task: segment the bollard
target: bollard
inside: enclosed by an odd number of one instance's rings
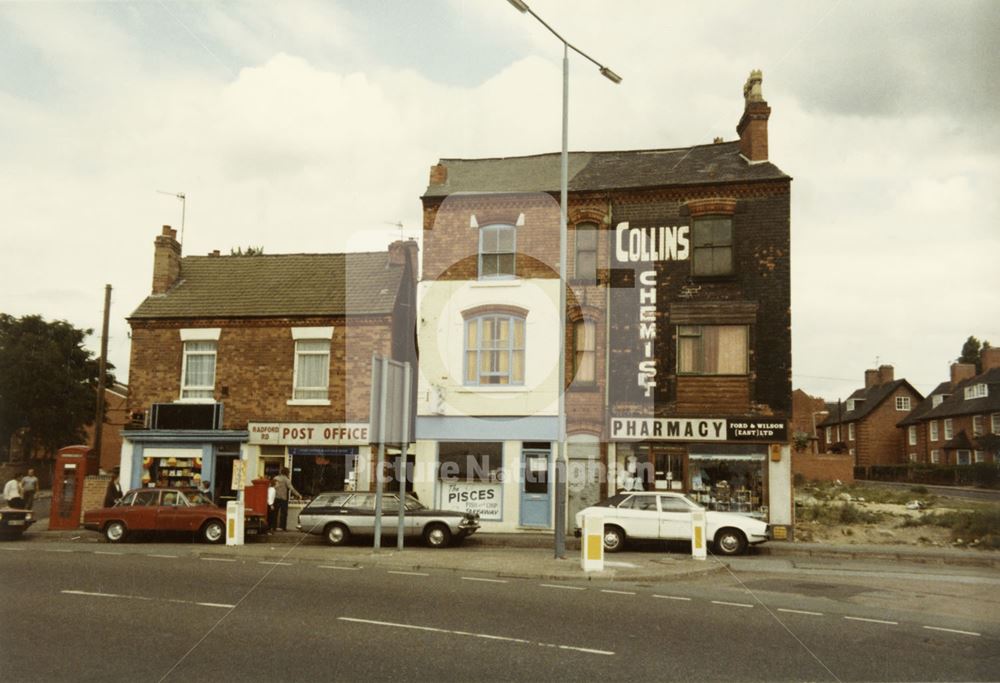
[[[707,560],[706,514],[703,508],[692,512],[692,558],[698,560]]]
[[[226,508],[226,546],[244,545],[244,506],[242,502],[236,501],[228,501]]]
[[[581,568],[585,571],[604,571],[604,558],[603,537],[604,529],[603,518],[601,514],[588,513],[584,515],[581,539]]]

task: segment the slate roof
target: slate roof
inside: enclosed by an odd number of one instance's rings
[[[899,427],[915,424],[922,420],[924,416],[934,407],[933,400],[934,396],[941,395],[946,396],[951,394],[951,387],[950,382],[946,381],[940,384],[915,408],[902,420],[896,424]]]
[[[404,265],[389,266],[387,251],[342,254],[293,254],[246,256],[188,256],[181,259],[180,279],[167,293],[148,296],[131,315],[130,319],[269,317],[391,313],[404,271]]]
[[[911,421],[907,418],[907,423],[966,415],[1000,412],[1000,368],[993,368],[973,377],[960,382],[950,391],[950,395],[939,405],[922,413],[918,418]],[[988,396],[972,399],[964,399],[964,389],[978,384],[986,384],[988,388]],[[947,382],[940,386],[949,386]]]
[[[905,385],[917,396],[922,398],[920,394],[903,378],[868,388],[858,389],[847,398],[856,400],[855,409],[851,411],[846,411],[846,401],[841,407],[841,412],[839,417],[836,406],[823,421],[817,424],[816,428],[858,421],[862,419],[877,408],[880,403],[890,396],[901,386]]]
[[[568,191],[604,190],[784,179],[792,179],[770,162],[751,164],[739,154],[739,141],[735,141],[682,148],[596,152],[570,152],[568,163]],[[503,192],[558,192],[560,188],[560,153],[550,153],[530,156],[475,159],[441,159],[438,163],[447,167],[446,183],[428,185],[424,198],[442,197],[457,193]]]

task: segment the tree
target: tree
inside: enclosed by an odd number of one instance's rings
[[[264,251],[263,246],[256,246],[250,245],[245,250],[241,247],[234,247],[230,249],[230,255],[235,256],[256,256],[263,255]]]
[[[52,455],[59,447],[84,441],[84,427],[94,422],[100,362],[83,345],[84,340],[93,330],[79,330],[66,321],[46,322],[41,316],[33,315],[17,318],[0,313],[0,448],[6,450],[16,434],[23,456],[28,457],[39,451]],[[109,387],[114,380],[110,363],[106,374],[106,383]]]
[[[966,363],[975,365],[976,369],[976,374],[982,373],[982,362],[981,358],[982,350],[991,348],[989,341],[980,342],[975,336],[970,336],[963,345],[960,357],[957,359],[959,363]]]

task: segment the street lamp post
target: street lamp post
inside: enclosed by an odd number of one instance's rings
[[[568,84],[569,78],[568,51],[571,49],[596,65],[602,75],[617,84],[623,80],[620,76],[571,44],[543,20],[523,0],[508,0],[519,12],[529,14],[537,20],[563,44],[562,131],[560,189],[560,242],[559,263],[560,285],[560,329],[558,371],[558,443],[555,467],[555,539],[554,554],[557,559],[565,558],[566,508],[566,430],[565,389],[566,329],[567,235],[568,213]]]

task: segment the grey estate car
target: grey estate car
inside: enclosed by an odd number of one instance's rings
[[[347,542],[352,535],[374,535],[376,493],[326,492],[317,495],[299,514],[297,529],[305,533],[321,534],[330,545],[341,545]],[[436,548],[459,542],[479,529],[479,515],[456,511],[428,509],[412,496],[406,495],[404,520],[405,536],[422,536],[428,546]],[[396,535],[398,530],[399,497],[395,494],[383,493],[381,527],[384,534]]]

